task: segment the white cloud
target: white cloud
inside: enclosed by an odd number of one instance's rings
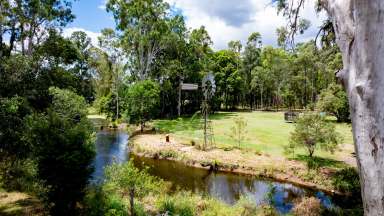
[[[63,29],[63,36],[66,37],[70,37],[73,32],[77,31],[81,31],[85,32],[88,36],[90,38],[91,38],[92,43],[94,46],[98,46],[98,38],[101,34],[101,33],[89,31],[82,28],[74,27],[70,27],[72,28],[67,28]]]
[[[240,0],[236,1],[232,0],[165,0],[172,6],[181,10],[186,19],[187,26],[191,28],[197,28],[204,24],[214,43],[214,49],[223,49],[227,47],[227,43],[231,40],[241,40],[244,45],[250,33],[257,31],[261,33],[264,45],[271,45],[275,46],[277,38],[276,33],[277,28],[286,25],[286,19],[280,15],[277,15],[277,11],[275,7],[270,4],[271,0]],[[323,14],[317,17],[314,7],[314,2],[311,0],[307,4],[302,12],[302,17],[311,21],[311,28],[303,35],[297,37],[296,41],[304,41],[315,37],[316,30],[325,16]]]
[[[99,9],[105,11],[106,9],[107,0],[103,0],[102,2],[98,7]]]

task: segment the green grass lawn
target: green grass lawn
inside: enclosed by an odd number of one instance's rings
[[[284,156],[284,146],[288,145],[290,133],[294,128],[294,124],[284,122],[284,112],[262,112],[256,111],[254,112],[220,112],[210,116],[213,128],[216,146],[222,148],[227,147],[236,146],[236,142],[231,136],[231,129],[234,125],[234,118],[241,115],[247,121],[246,134],[246,138],[240,147],[276,156]],[[187,143],[190,143],[192,140],[201,144],[203,136],[200,115],[191,117],[184,117],[174,120],[155,120],[153,123],[155,127],[161,131],[172,134]],[[314,154],[318,156],[337,159],[350,155],[353,151],[351,126],[348,124],[341,124],[337,123],[337,129],[344,139],[343,144],[338,152],[332,155],[330,153],[319,150]],[[304,150],[298,150],[297,153],[301,154],[305,153]],[[330,118],[329,121],[335,121]]]

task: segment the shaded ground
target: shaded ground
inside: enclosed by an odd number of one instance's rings
[[[9,216],[35,216],[44,215],[43,207],[41,203],[36,199],[31,197],[30,196],[23,193],[15,192],[0,192],[0,215]]]

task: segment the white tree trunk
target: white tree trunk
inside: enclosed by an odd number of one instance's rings
[[[349,97],[356,154],[360,177],[364,210],[365,215],[374,216],[384,215],[384,0],[328,0],[328,3],[324,0],[325,6],[332,20],[336,34],[337,41],[342,53],[344,68],[338,75],[343,82]]]

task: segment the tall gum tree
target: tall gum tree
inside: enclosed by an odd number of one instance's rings
[[[336,42],[340,49],[342,54],[343,64],[343,69],[338,72],[337,76],[342,82],[348,95],[350,106],[355,148],[360,176],[361,188],[365,215],[372,216],[384,215],[384,60],[384,0],[317,0],[319,9],[323,9],[327,12],[329,19],[332,23],[333,28],[336,38]],[[288,19],[290,28],[295,28],[299,22],[299,12],[303,5],[305,0],[278,0],[278,6],[284,10],[284,14]]]

